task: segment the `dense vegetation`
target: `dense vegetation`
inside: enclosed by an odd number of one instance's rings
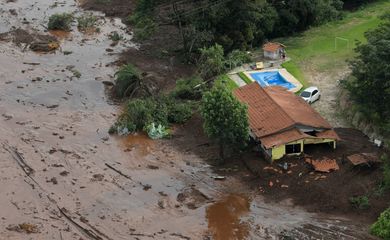
[[[191,101],[179,100],[170,95],[158,95],[160,96],[152,97],[130,99],[127,103],[123,112],[115,124],[111,127],[109,131],[111,134],[116,133],[123,135],[139,131],[145,131],[149,133],[152,130],[153,126],[160,126],[164,129],[167,129],[170,124],[178,123],[179,124],[183,123],[191,117],[193,113],[193,107]]]
[[[359,44],[355,50],[358,55],[354,60],[350,61],[352,72],[351,76],[346,83],[346,86],[349,91],[352,98],[357,105],[361,113],[370,121],[380,128],[380,130],[384,136],[390,136],[390,48],[390,12],[383,16],[383,23],[377,28],[366,33],[367,44]]]
[[[150,36],[155,28],[159,24],[159,20],[155,16],[158,11],[160,6],[166,6],[172,3],[172,8],[168,15],[173,23],[179,28],[183,43],[183,47],[186,52],[196,51],[205,46],[209,46],[217,43],[223,47],[227,53],[235,49],[247,50],[253,47],[257,47],[265,40],[271,38],[290,35],[297,32],[302,31],[314,25],[318,25],[336,19],[340,19],[342,15],[343,2],[339,0],[250,0],[235,1],[233,0],[217,1],[201,1],[197,0],[173,1],[168,4],[163,0],[139,0],[137,6],[135,13],[129,18],[135,27],[135,33],[145,36]]]
[[[114,94],[119,98],[138,96],[142,96],[151,95],[150,88],[146,83],[145,80],[139,70],[131,64],[128,64],[121,67],[115,74],[116,78],[114,89]]]
[[[371,233],[383,239],[388,240],[390,239],[390,208],[389,208],[383,212],[378,219],[377,222],[372,225],[371,229]]]
[[[247,107],[236,99],[229,90],[221,86],[216,86],[204,94],[201,105],[201,114],[204,120],[204,130],[209,137],[217,141],[220,147],[220,156],[222,160],[224,157],[225,147],[229,146],[238,148],[244,146],[246,141],[249,139],[249,126],[247,112]]]
[[[57,13],[59,14],[54,14],[49,17],[48,28],[50,30],[59,30],[70,31],[71,27],[71,24],[74,18],[72,14],[64,13]]]

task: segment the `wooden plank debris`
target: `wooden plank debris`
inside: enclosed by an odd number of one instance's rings
[[[370,166],[373,164],[381,162],[378,157],[375,153],[357,153],[359,154],[354,154],[347,157],[348,160],[355,166],[362,165],[364,164]]]
[[[332,171],[339,170],[339,167],[335,159],[324,158],[320,160],[314,160],[306,157],[305,162],[313,166],[314,170],[318,172],[328,173]]]

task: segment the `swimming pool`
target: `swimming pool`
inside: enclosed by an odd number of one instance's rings
[[[268,71],[266,72],[257,72],[249,73],[249,75],[263,87],[272,86],[281,86],[288,89],[289,90],[297,87],[295,85],[288,81],[281,75],[279,71]]]

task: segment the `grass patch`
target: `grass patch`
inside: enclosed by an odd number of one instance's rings
[[[78,24],[78,29],[81,31],[86,31],[90,29],[94,29],[96,27],[98,19],[97,16],[95,16],[91,14],[85,14],[77,18]]]
[[[390,1],[378,1],[367,6],[355,12],[347,13],[342,20],[336,21],[317,27],[315,27],[297,36],[275,40],[281,42],[287,46],[287,55],[292,59],[283,66],[307,87],[307,84],[308,73],[302,69],[318,72],[335,73],[347,66],[346,60],[354,56],[353,48],[356,46],[356,41],[365,42],[364,33],[368,30],[374,28],[379,25],[380,21],[379,16],[385,13],[386,9],[390,9]],[[337,40],[337,48],[335,45],[335,37],[345,38],[350,41]]]
[[[303,89],[309,86],[309,84],[306,79],[303,72],[301,70],[296,64],[294,61],[287,61],[289,62],[284,62],[281,66],[284,68],[291,74],[303,85]]]
[[[217,77],[217,79],[215,81],[215,85],[224,85],[229,91],[233,91],[235,89],[239,88],[239,87],[232,79],[227,76],[229,75],[224,74]]]
[[[247,84],[249,84],[253,82],[244,72],[239,72],[238,74],[241,79]]]

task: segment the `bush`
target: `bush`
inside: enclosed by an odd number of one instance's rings
[[[389,208],[383,212],[378,219],[371,227],[371,233],[376,236],[382,238],[386,240],[390,240],[390,208]]]
[[[193,77],[182,79],[177,80],[175,89],[173,90],[172,95],[176,98],[193,100],[197,100],[201,98],[202,96],[202,92],[204,88],[203,81],[200,77],[196,76],[193,76]]]
[[[149,39],[156,30],[157,29],[157,25],[154,21],[153,19],[146,17],[138,17],[134,19],[131,19],[130,22],[134,24],[134,35],[135,39],[140,40],[140,41]]]
[[[386,190],[390,190],[390,159],[386,154],[382,156],[383,168],[383,186],[385,189]]]
[[[146,131],[151,139],[159,139],[164,138],[168,136],[169,136],[169,130],[160,124],[157,125],[153,123],[150,124],[146,126]]]
[[[86,14],[77,18],[78,24],[78,29],[81,31],[86,31],[86,30],[95,28],[95,27],[97,23],[98,18],[95,16],[91,14]]]
[[[215,45],[208,48],[205,47],[200,49],[200,53],[201,53],[200,57],[198,61],[198,69],[201,77],[206,80],[216,76],[222,73],[226,70],[225,63],[224,54],[224,50],[222,46],[217,44],[215,44]]]
[[[118,33],[117,31],[113,31],[109,36],[110,39],[115,42],[122,40],[123,40],[123,36]]]
[[[136,67],[131,64],[128,64],[121,67],[115,74],[116,78],[115,85],[113,89],[116,96],[120,98],[128,97],[132,97],[136,95],[142,96],[151,95],[148,86],[144,82],[139,71]]]
[[[169,111],[168,116],[168,121],[171,123],[176,123],[180,124],[184,123],[192,117],[193,112],[191,104],[187,103],[175,103],[168,106]]]
[[[121,135],[137,131],[151,131],[155,133],[165,128],[170,123],[183,123],[192,116],[192,107],[190,102],[178,102],[170,96],[163,95],[158,97],[151,97],[143,99],[137,99],[129,100],[123,112],[114,125],[110,128],[109,133],[112,134],[117,133]],[[152,128],[152,124],[154,124],[153,130]]]
[[[73,14],[63,13],[61,14],[54,14],[50,16],[48,25],[48,29],[51,30],[59,30],[70,31],[71,27],[71,24],[73,20]]]
[[[244,63],[248,63],[252,61],[250,56],[246,51],[234,50],[228,54],[226,61],[227,68],[232,69],[239,66],[243,65]]]
[[[352,197],[350,198],[350,202],[352,205],[354,207],[358,209],[366,209],[370,207],[369,198],[366,196],[359,196],[357,197]]]

